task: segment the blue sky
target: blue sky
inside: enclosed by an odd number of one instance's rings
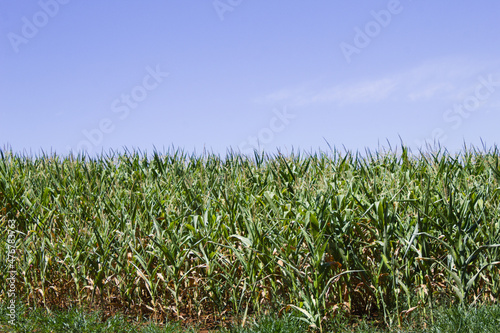
[[[415,151],[427,142],[438,141],[450,151],[456,151],[466,143],[480,146],[482,139],[489,147],[498,144],[500,136],[500,46],[498,42],[500,2],[494,1],[351,1],[218,0],[196,1],[102,1],[58,0],[22,1],[0,0],[0,147],[10,146],[15,151],[54,151],[61,154],[86,150],[90,155],[109,149],[136,148],[148,151],[172,147],[200,153],[204,148],[222,154],[231,148],[247,153],[256,148],[271,152],[297,150],[313,151],[328,150],[328,145],[360,151],[403,142]]]

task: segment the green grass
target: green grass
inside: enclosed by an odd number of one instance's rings
[[[44,309],[31,310],[26,313],[24,309],[19,309],[22,314],[16,318],[16,326],[8,325],[5,319],[6,309],[3,305],[0,309],[0,328],[2,332],[51,333],[57,332],[66,333],[126,333],[193,333],[201,331],[195,326],[187,328],[175,323],[157,324],[142,320],[136,321],[126,320],[122,315],[116,315],[103,320],[99,312],[90,313],[75,309],[62,311],[48,312]],[[367,320],[351,320],[344,318],[326,322],[325,332],[375,333],[394,332],[408,333],[413,332],[444,333],[448,332],[487,333],[496,332],[500,326],[500,305],[484,305],[479,307],[466,307],[458,306],[437,308],[433,324],[428,322],[428,318],[416,318],[399,328],[395,326],[383,328],[378,327]],[[261,317],[257,320],[252,320],[243,327],[236,326],[216,331],[222,333],[297,333],[308,332],[307,325],[295,316],[288,314],[280,318],[267,315]]]
[[[434,323],[429,330],[429,332],[436,333],[448,333],[465,332],[469,333],[492,332],[498,332],[500,327],[500,305],[494,306],[485,306],[468,308],[464,307],[453,307],[446,309],[442,309],[439,313]]]
[[[377,319],[382,326],[398,327],[414,315],[434,320],[436,308],[451,304],[464,307],[472,303],[498,302],[500,290],[500,156],[496,147],[486,151],[470,149],[454,156],[442,151],[412,157],[404,146],[397,152],[361,155],[349,153],[272,155],[258,154],[252,157],[231,153],[223,158],[215,154],[188,155],[181,151],[147,154],[139,152],[111,153],[95,158],[84,156],[27,156],[0,150],[0,301],[8,301],[8,241],[15,240],[16,297],[28,307],[98,309],[161,321],[195,321],[204,327],[220,327],[261,317],[266,313],[295,314],[306,326],[324,331],[340,313]],[[9,220],[15,220],[15,233],[9,233]]]
[[[53,332],[70,333],[99,333],[118,332],[123,333],[127,332],[134,333],[138,332],[149,333],[157,333],[194,332],[194,329],[185,330],[178,324],[174,324],[160,325],[149,322],[141,321],[132,322],[128,321],[121,315],[115,315],[103,320],[102,313],[98,311],[96,312],[83,311],[82,309],[72,309],[52,311],[48,311],[44,309],[27,310],[21,306],[17,310],[18,317],[15,320],[15,325],[11,325],[6,318],[6,310],[4,305],[0,310],[2,317],[0,320],[2,332],[45,333]]]

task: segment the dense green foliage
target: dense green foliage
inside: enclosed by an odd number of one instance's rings
[[[63,307],[96,304],[102,308],[126,308],[131,311],[177,319],[195,319],[200,322],[217,322],[270,311],[299,313],[307,324],[321,329],[326,319],[340,312],[378,316],[388,323],[401,322],[414,311],[432,312],[433,307],[442,300],[453,300],[459,304],[497,302],[500,290],[500,158],[497,148],[485,152],[470,150],[455,156],[440,152],[412,157],[403,146],[399,153],[358,155],[338,153],[288,156],[255,154],[252,158],[230,153],[225,158],[215,155],[189,156],[180,151],[148,156],[139,152],[113,153],[93,159],[83,156],[53,156],[31,157],[0,151],[0,219],[2,224],[0,250],[0,299],[7,300],[7,225],[10,218],[16,221],[16,245],[17,295],[25,304]]]

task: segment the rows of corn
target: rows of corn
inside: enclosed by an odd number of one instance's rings
[[[404,146],[398,152],[357,154],[346,152],[306,154],[258,154],[250,157],[230,152],[224,158],[214,154],[189,155],[181,151],[147,154],[138,151],[104,154],[99,157],[46,155],[35,157],[0,150],[0,300],[7,301],[7,254],[8,220],[16,221],[16,296],[30,306],[62,307],[96,305],[104,308],[133,309],[153,316],[204,321],[248,316],[268,311],[283,312],[294,311],[312,326],[321,328],[324,320],[340,312],[376,315],[388,322],[399,321],[414,310],[430,312],[438,302],[477,303],[498,301],[500,290],[500,159],[498,148],[485,151],[470,149],[453,156],[444,152],[410,155]]]

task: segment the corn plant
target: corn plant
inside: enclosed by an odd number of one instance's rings
[[[497,147],[487,150],[466,149],[453,157],[444,151],[413,155],[403,146],[395,151],[365,154],[348,152],[274,154],[258,153],[248,156],[229,151],[225,157],[205,152],[189,155],[180,150],[150,153],[137,151],[110,152],[94,158],[83,154],[64,156],[53,155],[27,156],[0,149],[0,270],[0,300],[6,299],[6,222],[16,220],[16,245],[17,293],[24,303],[48,308],[78,306],[124,309],[128,312],[152,317],[213,322],[247,321],[249,316],[274,311],[280,313],[291,311],[313,328],[323,330],[324,319],[343,313],[377,315],[389,324],[402,322],[403,317],[416,309],[432,313],[435,304],[453,297],[461,304],[498,301],[500,290],[500,159]]]

